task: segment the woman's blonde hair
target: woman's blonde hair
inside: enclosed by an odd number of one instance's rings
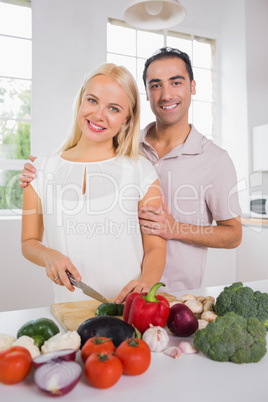
[[[72,129],[65,142],[61,147],[61,151],[65,151],[75,146],[81,138],[82,133],[78,124],[78,114],[86,88],[89,81],[96,76],[101,75],[105,75],[109,77],[122,87],[128,96],[130,105],[129,116],[126,123],[121,128],[113,140],[114,147],[117,155],[122,156],[137,157],[139,150],[140,122],[140,102],[138,90],[136,83],[132,75],[125,67],[116,65],[111,63],[101,65],[97,68],[89,75],[85,79],[77,96],[74,107],[74,119]]]

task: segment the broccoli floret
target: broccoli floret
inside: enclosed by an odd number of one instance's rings
[[[263,322],[267,330],[268,330],[268,293],[263,293],[259,291],[255,291],[254,293],[254,297],[257,307],[257,316],[256,316],[259,320]]]
[[[215,321],[210,322],[204,329],[196,331],[194,335],[194,346],[201,351],[212,360],[223,362],[228,361],[241,364],[242,363],[258,362],[266,353],[266,330],[264,324],[257,319],[251,317],[247,319],[233,312],[228,312],[223,317],[218,316]]]
[[[230,286],[225,288],[219,295],[216,300],[215,307],[215,311],[218,316],[222,316],[228,312],[233,312],[246,318],[254,317],[263,322],[268,331],[268,293],[262,293],[258,291],[253,291],[250,287],[244,286],[242,282],[236,282]]]

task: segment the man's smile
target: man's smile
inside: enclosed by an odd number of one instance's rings
[[[162,109],[167,110],[171,110],[177,107],[178,105],[178,103],[176,103],[171,105],[165,106],[161,106]]]

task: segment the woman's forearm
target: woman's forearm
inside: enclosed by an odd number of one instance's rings
[[[164,244],[163,246],[159,246],[150,250],[145,254],[142,265],[141,281],[150,284],[151,287],[157,282],[159,282],[161,278],[164,271],[166,258],[166,245]]]
[[[45,267],[45,256],[49,249],[45,246],[42,243],[42,242],[36,239],[29,239],[23,242],[22,241],[21,247],[22,253],[24,257],[33,263],[37,265]]]
[[[29,239],[22,242],[22,255],[30,261],[37,265],[45,267],[46,273],[49,278],[55,283],[66,286],[67,290],[74,291],[74,287],[72,286],[66,273],[67,270],[72,274],[77,281],[81,281],[81,276],[77,269],[72,263],[70,259],[62,254],[56,250],[48,248],[42,244],[39,240],[35,239]]]

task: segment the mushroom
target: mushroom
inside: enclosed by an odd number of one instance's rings
[[[207,311],[203,312],[201,316],[201,320],[205,320],[209,322],[213,321],[217,318],[217,314],[211,311]]]
[[[197,296],[196,299],[202,303],[203,303],[206,298],[205,296],[199,295],[201,296]]]
[[[198,328],[199,330],[203,329],[208,325],[208,321],[202,319],[198,319]]]
[[[183,304],[184,303],[189,300],[196,300],[196,297],[192,294],[185,294],[181,296],[180,300]]]
[[[203,304],[199,301],[195,299],[196,300],[190,299],[185,302],[185,305],[191,309],[194,314],[201,314],[203,311]]]
[[[170,308],[171,307],[176,304],[182,304],[182,302],[178,301],[172,301],[168,304],[170,304]]]
[[[214,311],[214,304],[211,300],[207,300],[204,304],[203,306],[203,310],[204,312],[207,311]]]
[[[206,296],[203,302],[204,303],[208,301],[212,301],[215,305],[215,298],[212,296]]]

